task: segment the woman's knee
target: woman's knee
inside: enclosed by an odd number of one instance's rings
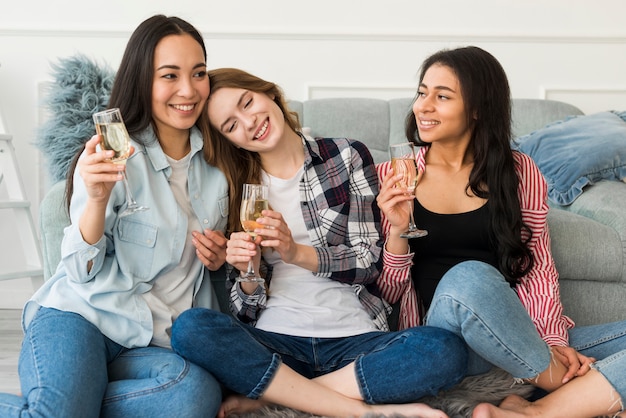
[[[469,260],[458,264],[449,269],[444,275],[439,283],[438,288],[445,288],[447,292],[461,293],[469,289],[473,289],[477,287],[482,288],[491,288],[496,283],[501,282],[505,282],[504,278],[500,272],[494,267],[486,263],[473,260]]]
[[[174,322],[172,328],[172,345],[176,341],[182,341],[194,338],[202,333],[211,332],[212,329],[216,329],[222,327],[227,326],[229,322],[229,317],[222,313],[214,310],[203,308],[192,308],[182,312]]]
[[[420,360],[428,359],[427,364],[437,364],[441,372],[463,375],[466,373],[468,360],[468,349],[463,339],[454,333],[444,329],[430,326],[420,326],[408,329],[402,332],[406,339],[405,343],[413,348],[409,351]]]

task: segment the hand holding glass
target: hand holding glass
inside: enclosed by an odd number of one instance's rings
[[[397,182],[396,187],[405,188],[408,194],[414,195],[418,179],[418,171],[415,156],[413,143],[409,142],[390,146],[390,153],[393,173],[396,175],[403,174],[402,179]],[[407,231],[399,235],[403,238],[415,238],[422,237],[428,234],[426,230],[419,229],[415,224],[413,212],[413,200],[407,202],[409,206],[409,223]]]
[[[100,145],[103,150],[113,150],[116,154],[109,160],[116,164],[125,164],[130,153],[130,138],[124,123],[119,108],[114,108],[93,114],[93,118],[97,132],[102,138]],[[126,208],[123,212],[119,214],[120,217],[127,216],[137,212],[148,210],[148,207],[138,205],[134,199],[130,190],[125,170],[121,170],[126,194]]]
[[[269,208],[268,199],[269,190],[267,185],[253,184],[244,184],[243,189],[240,213],[240,219],[244,230],[255,240],[257,234],[253,231],[259,228],[263,228],[264,226],[256,222],[258,218],[262,217],[262,211]],[[264,279],[258,276],[255,271],[252,259],[248,263],[248,267],[246,273],[242,272],[237,281],[246,282],[255,282],[259,283],[264,282]]]

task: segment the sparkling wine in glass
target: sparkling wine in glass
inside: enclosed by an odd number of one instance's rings
[[[100,145],[103,150],[113,150],[116,154],[109,160],[116,164],[125,164],[130,153],[130,138],[118,108],[113,108],[92,114],[97,132],[102,138]],[[119,214],[120,217],[127,216],[137,212],[148,210],[149,208],[145,206],[138,205],[131,192],[125,170],[121,170],[126,194],[126,207],[124,211]]]
[[[396,187],[405,189],[408,194],[414,195],[418,180],[418,171],[415,157],[414,144],[410,142],[390,145],[390,153],[393,171],[394,175],[403,174],[402,179],[397,182]],[[413,209],[413,200],[407,202],[409,206],[409,222],[408,229],[400,235],[403,238],[416,238],[426,236],[429,232],[418,228],[414,220]]]
[[[262,217],[262,211],[269,208],[268,197],[269,192],[267,185],[255,184],[244,184],[243,189],[241,206],[240,211],[240,218],[244,231],[248,233],[254,240],[257,235],[253,230],[265,227],[258,223],[257,219]],[[255,272],[252,258],[248,263],[248,267],[246,272],[242,272],[237,281],[248,282],[255,282],[259,283],[265,281]]]

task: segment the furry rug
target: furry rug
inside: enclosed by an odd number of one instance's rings
[[[48,120],[38,128],[35,144],[43,154],[52,183],[65,179],[68,168],[72,159],[85,142],[95,134],[95,129],[92,118],[93,113],[105,109],[108,103],[115,75],[115,71],[107,65],[101,65],[81,54],[61,59],[57,63],[51,64],[53,81],[47,90],[42,105],[48,114]]]
[[[498,405],[506,396],[513,394],[528,398],[533,394],[534,387],[530,385],[515,384],[511,375],[500,369],[494,368],[488,373],[481,375],[468,377],[451,389],[441,392],[438,396],[424,398],[419,400],[435,408],[440,409],[447,413],[450,418],[470,418],[474,407],[479,403],[488,402]],[[285,408],[274,406],[268,406],[256,412],[230,416],[232,418],[313,418],[317,416]],[[366,418],[378,418],[378,416],[369,414]]]

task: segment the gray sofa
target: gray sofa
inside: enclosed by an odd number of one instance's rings
[[[584,192],[572,205],[565,207],[552,207],[549,214],[549,223],[552,239],[552,248],[557,268],[560,274],[561,294],[566,313],[580,325],[626,319],[626,194],[626,184],[616,181],[602,181],[586,188]],[[333,136],[359,139],[368,146],[376,162],[388,160],[388,146],[392,143],[404,142],[404,119],[413,99],[407,98],[388,100],[360,98],[335,98],[290,102],[291,108],[299,113],[302,125],[314,136]],[[40,218],[45,278],[49,277],[58,264],[63,227],[69,222],[63,207],[63,182],[59,182],[52,187],[41,204]],[[579,109],[566,103],[536,99],[514,99],[513,104],[513,131],[516,136],[526,134],[567,116],[583,114]]]

